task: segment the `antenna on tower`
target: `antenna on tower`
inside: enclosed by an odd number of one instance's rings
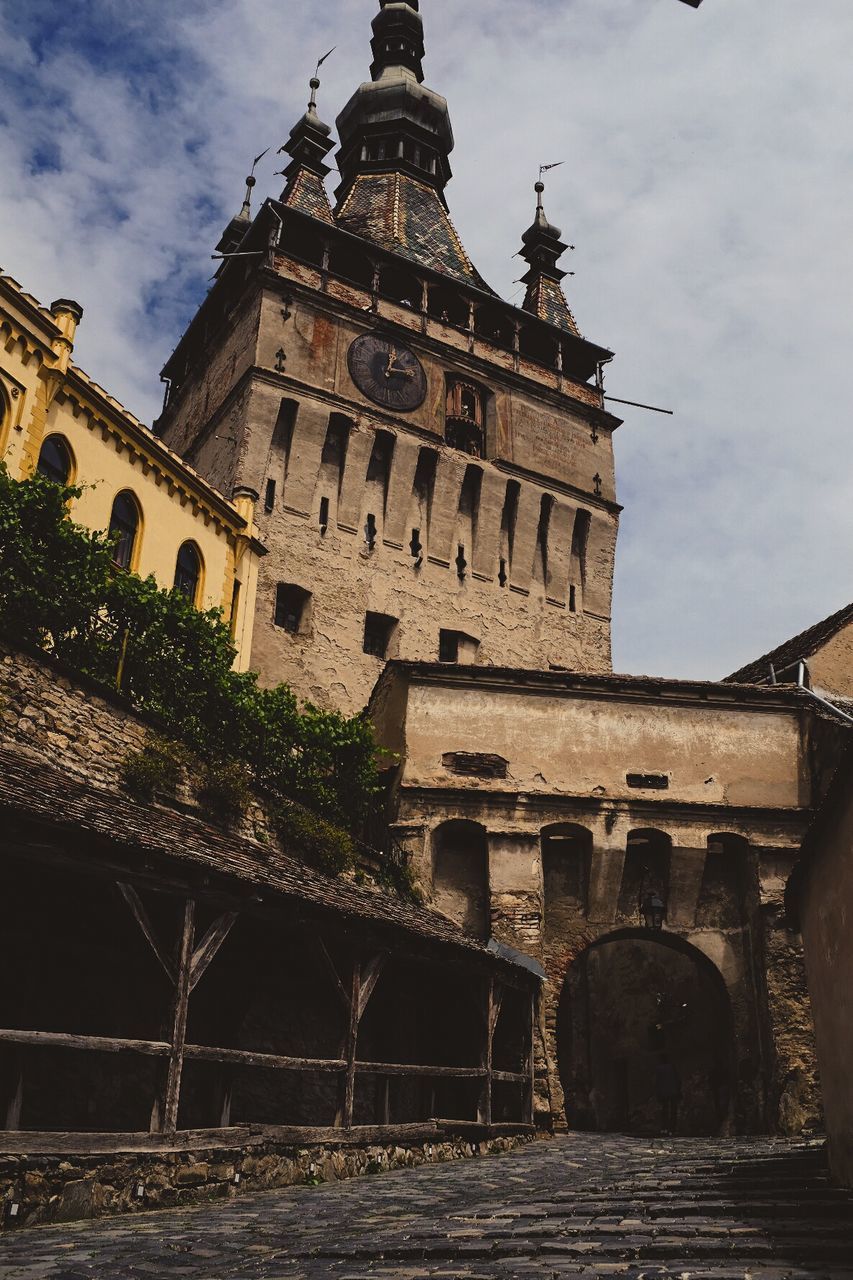
[[[241,216],[251,219],[251,205],[252,191],[256,184],[255,171],[257,165],[266,155],[270,149],[269,147],[255,158],[252,164],[250,172],[246,180],[246,193],[241,213]]]

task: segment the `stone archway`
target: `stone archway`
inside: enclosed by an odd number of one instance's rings
[[[682,1093],[677,1131],[684,1134],[715,1135],[730,1131],[734,1084],[734,1038],[731,1005],[722,975],[705,955],[678,937],[642,929],[625,929],[596,941],[579,956],[568,970],[560,1000],[557,1025],[558,1061],[569,1127],[579,1129],[650,1134],[661,1131],[662,1119],[658,1093],[660,1063],[670,1062],[677,1071]]]

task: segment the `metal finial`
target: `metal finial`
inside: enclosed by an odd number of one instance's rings
[[[320,87],[319,71],[321,66],[336,49],[336,45],[318,60],[314,74],[309,83],[311,90],[311,97],[308,105],[309,111],[315,111],[317,106],[316,97],[317,91]]]
[[[254,175],[256,166],[265,156],[268,152],[270,148],[268,148],[255,158],[252,164],[250,173],[246,179],[246,192],[241,212],[242,217],[251,218],[251,207],[252,193],[257,181]]]

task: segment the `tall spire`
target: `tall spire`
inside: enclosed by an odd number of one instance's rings
[[[361,85],[336,121],[341,141],[338,161],[342,182],[337,194],[341,205],[355,180],[361,174],[406,173],[442,193],[451,176],[449,158],[454,142],[446,100],[423,85],[424,38],[418,0],[380,0],[381,8],[373,23],[371,81]]]
[[[535,184],[537,204],[534,222],[522,237],[523,245],[520,253],[530,267],[521,280],[527,287],[523,309],[578,336],[579,330],[564,294],[561,282],[568,273],[557,266],[562,255],[570,246],[563,242],[561,230],[549,222],[544,212],[543,195],[545,187],[541,179]]]
[[[371,44],[374,60],[370,70],[373,81],[377,81],[386,67],[405,66],[414,73],[419,83],[424,82],[422,63],[425,56],[422,21],[419,11],[419,0],[380,0],[381,10],[372,23],[373,37]]]
[[[331,128],[322,121],[317,112],[317,91],[320,87],[320,79],[316,73],[309,82],[311,92],[307,110],[291,131],[288,140],[279,150],[292,158],[283,173],[287,181],[281,197],[282,203],[325,221],[332,222],[331,209],[323,181],[330,171],[330,166],[325,163],[325,158],[334,145],[331,136]]]

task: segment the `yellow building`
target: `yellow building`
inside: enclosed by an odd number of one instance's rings
[[[77,522],[97,531],[109,529],[118,535],[114,559],[119,566],[145,577],[151,575],[165,588],[179,587],[202,609],[220,608],[230,625],[238,655],[235,665],[244,670],[249,664],[261,545],[254,524],[255,492],[236,490],[231,501],[224,497],[76,365],[71,357],[82,308],[75,301],[59,300],[46,309],[9,276],[0,272],[0,456],[14,478],[23,479],[37,469],[57,480],[83,486],[70,512]]]

